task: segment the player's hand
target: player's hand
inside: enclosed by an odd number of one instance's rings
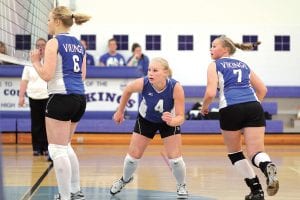
[[[114,120],[116,124],[119,124],[123,122],[124,120],[124,113],[119,111],[116,111],[113,116],[113,120]]]
[[[40,50],[39,49],[35,49],[31,51],[30,54],[31,62],[33,63],[40,62]]]
[[[200,112],[203,116],[208,114],[209,112],[209,111],[208,107],[203,107],[203,105],[200,111]]]
[[[170,112],[164,112],[162,115],[162,120],[168,124],[169,126],[172,121],[173,116],[172,115]]]

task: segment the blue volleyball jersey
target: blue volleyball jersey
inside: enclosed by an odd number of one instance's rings
[[[247,64],[241,61],[235,59],[229,58],[220,58],[215,61],[219,81],[218,86],[220,103],[219,107],[220,109],[225,107],[231,105],[247,102],[258,101],[258,99],[250,83],[250,69]]]
[[[53,79],[48,82],[48,92],[51,94],[59,93],[62,94],[84,94],[84,84],[82,80],[82,69],[81,69],[85,52],[85,50],[78,39],[68,34],[59,34],[55,36],[58,42],[58,57],[56,69],[55,74]]]
[[[139,114],[145,119],[154,123],[161,123],[164,121],[161,119],[163,111],[164,112],[174,112],[174,104],[173,93],[175,85],[177,81],[173,79],[167,79],[166,82],[166,88],[161,91],[157,91],[152,85],[149,81],[148,77],[144,77],[144,84],[142,94],[142,100],[139,107]]]

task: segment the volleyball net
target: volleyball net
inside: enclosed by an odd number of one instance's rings
[[[5,63],[10,63],[18,65],[28,65],[29,52],[34,46],[37,39],[41,37],[47,40],[48,38],[47,25],[48,15],[50,10],[56,5],[56,1],[50,0],[13,0],[15,1],[7,0],[2,0],[0,3],[0,40],[5,46],[5,51],[0,53],[0,62]]]

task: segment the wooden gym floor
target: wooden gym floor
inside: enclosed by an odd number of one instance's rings
[[[148,200],[156,199],[167,200],[176,199],[176,187],[174,179],[163,155],[163,146],[160,144],[151,144],[148,148],[143,158],[140,162],[132,183],[128,184],[122,192],[112,197],[109,193],[109,189],[113,181],[119,178],[122,174],[123,160],[127,150],[128,145],[106,144],[97,145],[87,144],[75,144],[74,148],[78,155],[80,163],[82,189],[86,196],[86,200],[104,200],[108,199],[123,200]],[[224,145],[199,145],[183,145],[184,158],[187,168],[187,184],[190,195],[189,199],[206,200],[242,200],[249,191],[242,179],[232,167],[227,157]],[[31,145],[27,144],[20,145],[10,144],[3,144],[2,149],[3,176],[5,200],[23,200],[27,199],[38,200],[52,200],[57,191],[55,175],[51,163],[46,161],[45,156],[36,157],[32,156]],[[269,154],[278,167],[280,183],[280,189],[277,195],[273,197],[266,196],[267,200],[300,200],[300,145],[267,145],[266,149]],[[259,176],[263,186],[265,189],[265,179],[258,169],[256,171]]]

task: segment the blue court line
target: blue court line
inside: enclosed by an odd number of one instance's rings
[[[24,194],[25,193],[31,188],[28,186],[4,186],[3,189],[4,195],[4,199],[7,200],[20,200]]]

